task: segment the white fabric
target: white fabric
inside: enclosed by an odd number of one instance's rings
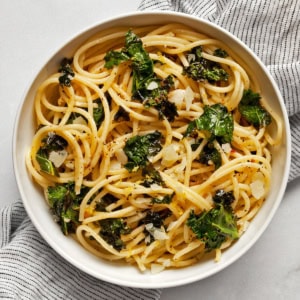
[[[140,5],[139,10],[168,10],[179,11],[203,17],[223,27],[244,41],[265,63],[277,82],[284,98],[289,117],[292,130],[292,166],[289,181],[299,176],[300,166],[300,155],[297,150],[300,140],[300,54],[299,50],[300,40],[300,0],[294,0],[200,0],[143,0]],[[145,290],[121,287],[106,283],[87,275],[71,265],[51,249],[36,230],[25,212],[20,200],[0,210],[0,299],[112,299],[159,299],[161,290]]]

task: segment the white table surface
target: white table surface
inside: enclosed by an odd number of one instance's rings
[[[136,10],[140,0],[48,0],[0,0],[0,118],[0,133],[1,137],[0,156],[0,207],[20,197],[14,178],[12,159],[12,139],[15,116],[23,94],[34,75],[55,48],[56,49],[66,40],[88,26],[111,16]],[[300,299],[300,180],[296,180],[288,185],[285,195],[280,207],[271,224],[256,244],[239,260],[221,272],[204,280],[185,286],[163,290],[161,300],[194,299],[257,299]]]

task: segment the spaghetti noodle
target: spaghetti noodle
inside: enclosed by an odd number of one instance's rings
[[[34,109],[38,128],[32,142],[32,147],[26,159],[27,168],[34,180],[43,188],[46,198],[65,234],[73,234],[83,247],[99,257],[110,260],[123,260],[136,265],[143,271],[150,267],[154,272],[165,268],[189,266],[198,262],[205,252],[216,249],[216,260],[220,259],[221,250],[230,246],[246,229],[266,198],[271,180],[271,155],[270,148],[280,142],[282,129],[281,120],[273,113],[259,93],[259,87],[230,48],[221,42],[180,24],[132,28],[114,28],[103,31],[88,40],[76,50],[72,59],[65,60],[58,72],[46,79],[37,90]],[[225,195],[231,199],[226,211],[232,212],[232,220],[238,235],[225,234],[221,229],[216,230],[222,237],[221,242],[214,246],[208,246],[208,233],[204,232],[203,239],[192,225],[192,216],[197,220],[221,204],[216,203],[216,195]],[[269,133],[267,123],[261,124],[251,123],[243,114],[242,108],[253,107],[253,103],[242,102],[248,93],[256,99],[256,109],[270,116],[277,129],[275,138]],[[216,127],[223,124],[228,119],[229,123],[225,129]]]

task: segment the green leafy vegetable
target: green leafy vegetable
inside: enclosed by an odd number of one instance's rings
[[[61,62],[60,66],[58,71],[63,74],[59,77],[59,83],[64,86],[69,87],[71,86],[71,81],[75,75],[75,74],[71,66],[72,63],[72,59],[64,58]]]
[[[133,93],[140,90],[144,88],[144,84],[149,80],[149,78],[153,77],[153,62],[150,58],[149,54],[143,47],[141,39],[131,31],[127,31],[125,47],[132,61],[133,75]]]
[[[123,62],[128,61],[130,58],[125,52],[121,51],[122,52],[111,50],[113,51],[109,51],[106,55],[105,58],[106,64],[105,62],[105,67],[109,69],[116,65],[116,66]]]
[[[128,162],[125,164],[125,168],[130,172],[147,166],[148,162],[149,162],[148,157],[156,154],[160,151],[162,147],[161,142],[161,133],[157,131],[141,136],[139,135],[131,137],[125,144],[124,151],[128,158]]]
[[[41,171],[51,175],[58,176],[58,172],[56,167],[54,165],[48,158],[48,156],[47,151],[45,151],[41,149],[40,148],[36,154],[36,159],[39,164]]]
[[[165,185],[163,180],[161,177],[159,172],[154,168],[152,164],[149,164],[145,166],[142,171],[142,175],[145,179],[144,180],[141,184],[146,187],[150,187],[153,184],[157,184],[163,186]]]
[[[152,223],[154,227],[159,228],[161,228],[162,225],[163,227],[164,221],[167,217],[171,215],[171,211],[168,209],[163,209],[165,210],[157,211],[147,210],[147,213],[144,219],[142,219],[140,223],[143,224],[148,224]]]
[[[97,127],[98,129],[102,123],[104,119],[104,109],[101,101],[99,98],[94,101],[97,105],[97,107],[93,108],[93,117]]]
[[[232,138],[234,125],[233,118],[230,112],[228,112],[227,108],[221,104],[215,104],[210,106],[205,105],[203,114],[199,118],[194,120],[190,122],[184,136],[187,136],[191,134],[193,130],[197,129],[206,133],[208,140],[211,141],[217,138],[223,143],[227,143],[231,142]]]
[[[50,132],[42,141],[42,143],[39,149],[36,154],[36,159],[39,164],[42,171],[51,175],[53,175],[57,176],[58,175],[58,171],[56,167],[54,166],[53,162],[49,160],[49,155],[51,151],[60,151],[66,148],[68,145],[67,141],[62,137],[58,135],[53,132]]]
[[[106,207],[111,204],[116,202],[118,199],[118,198],[111,194],[107,194],[101,198],[96,204],[95,209],[96,211],[100,211],[104,212],[106,211]]]
[[[100,98],[97,98],[94,102],[97,106],[93,108],[93,118],[95,122],[97,128],[99,128],[101,125],[104,119],[104,109],[101,101]],[[78,117],[82,117],[87,123],[88,121],[85,117],[85,116],[79,113],[72,112],[67,122],[69,124],[73,124],[74,120],[78,118]],[[84,109],[85,111],[89,111],[88,110],[87,108],[81,108]]]
[[[229,55],[228,54],[224,49],[218,48],[216,50],[215,48],[213,55],[216,56],[223,58],[225,58]]]
[[[172,201],[173,196],[174,198],[175,193],[174,193],[170,195],[166,195],[162,197],[158,197],[152,198],[152,204],[170,204]]]
[[[222,162],[221,155],[217,149],[216,149],[212,143],[207,143],[201,152],[200,155],[199,161],[202,163],[207,165],[211,165],[213,163],[215,167],[215,169],[217,169],[221,166]]]
[[[217,63],[206,59],[202,57],[202,50],[201,46],[192,49],[187,55],[189,62],[190,62],[188,66],[184,67],[183,74],[186,75],[196,81],[200,81],[207,80],[212,82],[223,81],[227,81],[229,76],[227,72]]]
[[[105,67],[107,68],[111,68],[115,65],[128,60],[131,60],[133,72],[133,93],[135,93],[142,88],[144,88],[145,83],[149,78],[153,77],[153,62],[148,54],[143,47],[142,40],[130,30],[126,34],[125,42],[125,46],[120,52],[112,50],[107,53],[104,59],[106,60]]]
[[[65,149],[67,147],[68,143],[64,138],[53,132],[49,132],[47,136],[47,137],[42,140],[43,144],[42,145],[43,150],[46,150],[51,151],[49,150],[57,151]]]
[[[159,118],[165,117],[172,122],[178,114],[176,105],[168,101],[167,95],[171,88],[173,88],[174,84],[172,76],[169,76],[162,80],[155,75],[153,68],[153,62],[150,57],[148,52],[144,48],[141,39],[130,30],[126,33],[125,46],[120,52],[112,50],[107,53],[105,57],[105,68],[112,68],[113,66],[130,59],[133,72],[133,81],[132,92],[133,98],[142,102],[147,107],[154,107],[159,113]]]
[[[74,189],[74,183],[67,183],[54,186],[49,186],[47,190],[47,197],[51,208],[53,213],[61,227],[62,232],[66,235],[70,233],[75,232],[76,227],[79,223],[78,219],[79,211],[79,207],[81,202],[83,198],[90,189],[86,187],[82,187],[79,195],[76,195]]]
[[[238,108],[240,112],[242,117],[247,123],[251,124],[257,128],[260,128],[266,126],[270,124],[272,120],[271,115],[261,106],[260,102],[261,96],[257,93],[254,92],[250,89],[244,91],[243,96],[239,104]]]
[[[168,100],[168,93],[174,85],[173,77],[170,75],[163,80],[152,81],[152,83],[155,82],[159,83],[156,88],[150,90],[148,89],[140,90],[139,93],[141,99],[144,99],[144,106],[149,108],[150,107],[154,107],[159,113],[159,118],[162,119],[165,117],[171,122],[173,122],[178,114],[177,108],[175,104],[169,101]]]
[[[132,231],[131,230],[127,225],[122,218],[118,218],[114,219],[104,219],[99,221],[99,224],[101,228],[99,233],[102,238],[109,244],[119,251],[123,249],[124,247],[124,243],[121,238],[122,233],[123,234],[128,234]]]
[[[168,209],[163,209],[165,210],[157,211],[147,210],[147,212],[145,218],[138,223],[148,225],[152,224],[152,229],[154,229],[153,234],[151,234],[151,228],[150,230],[145,226],[144,232],[147,237],[148,235],[149,240],[147,241],[147,245],[152,243],[155,240],[154,235],[155,230],[164,230],[164,220],[171,215],[171,211]]]
[[[231,206],[235,199],[233,193],[234,192],[226,192],[223,190],[217,190],[213,198],[214,203],[223,205],[225,208],[231,210]]]
[[[231,192],[227,193],[223,191],[218,191],[214,197],[215,205],[212,209],[208,211],[204,211],[197,216],[192,210],[188,219],[187,224],[195,234],[198,239],[202,240],[205,244],[205,249],[209,251],[220,248],[223,242],[229,238],[234,240],[239,238],[237,226],[236,219],[232,210],[231,205],[234,198]]]
[[[114,120],[117,121],[129,121],[130,119],[129,113],[123,108],[120,106],[117,112],[114,117]]]

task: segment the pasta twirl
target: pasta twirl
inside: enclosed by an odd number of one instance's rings
[[[65,59],[57,73],[53,74],[41,84],[36,93],[35,110],[37,129],[30,152],[26,158],[27,169],[44,191],[46,198],[64,233],[73,235],[86,250],[104,259],[111,260],[123,260],[135,265],[141,270],[185,267],[196,263],[208,251],[214,250],[218,261],[222,250],[230,246],[245,230],[263,203],[268,193],[271,177],[271,147],[280,142],[282,127],[280,119],[270,109],[260,95],[259,85],[247,72],[246,66],[242,65],[229,46],[180,24],[132,28],[112,28],[95,35],[78,48],[71,59]],[[207,241],[210,237],[208,232],[199,233],[192,225],[192,218],[196,215],[197,222],[216,207],[231,213],[232,221],[239,236],[227,234],[222,228],[214,228],[217,235],[223,238],[218,241]],[[268,125],[271,121],[277,126],[276,137],[269,134]],[[232,199],[224,207],[217,200],[220,194]],[[261,113],[266,118],[256,123],[251,119],[252,115]]]

